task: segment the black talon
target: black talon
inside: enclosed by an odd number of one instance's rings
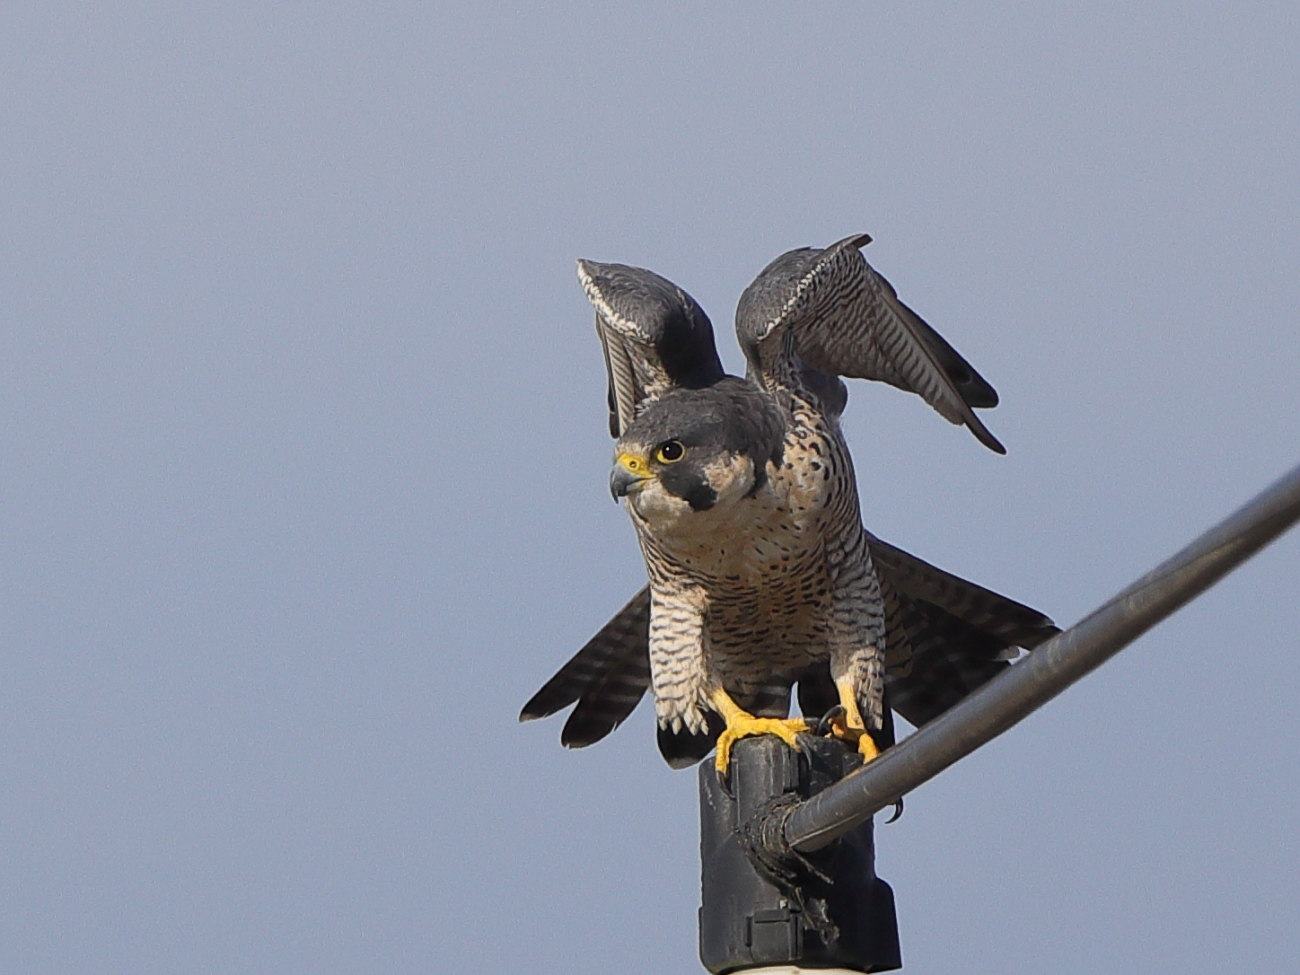
[[[884,823],[887,825],[896,822],[902,815],[904,808],[904,803],[903,798],[900,797],[893,805],[894,811],[890,818]]]
[[[818,722],[815,728],[815,734],[822,736],[829,736],[832,732],[832,722],[836,719],[841,717],[846,713],[846,709],[841,705],[836,705],[826,712]]]

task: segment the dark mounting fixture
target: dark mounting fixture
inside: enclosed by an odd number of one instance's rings
[[[785,818],[798,804],[831,785],[862,764],[860,756],[837,740],[803,735],[798,753],[772,735],[737,742],[725,782],[708,761],[700,768],[702,899],[699,922],[701,961],[714,975],[757,966],[807,963],[814,967],[834,966],[864,972],[888,971],[902,966],[893,895],[889,885],[874,875],[873,824],[869,819],[815,853],[806,856],[790,849],[783,836]]]

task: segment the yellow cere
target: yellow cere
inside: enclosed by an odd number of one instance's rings
[[[628,453],[621,453],[617,459],[617,463],[631,473],[640,477],[645,477],[649,476],[649,466],[646,458],[640,455]]]

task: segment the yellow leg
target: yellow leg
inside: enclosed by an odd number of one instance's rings
[[[867,731],[856,700],[856,693],[850,678],[843,677],[835,681],[840,703],[845,714],[831,721],[832,729],[835,737],[845,741],[855,742],[865,761],[870,761],[879,755],[879,750],[871,736]]]
[[[732,746],[741,738],[764,734],[775,734],[791,747],[798,751],[796,736],[809,730],[807,724],[802,718],[780,719],[755,717],[738,706],[723,689],[719,688],[710,694],[710,700],[717,712],[724,718],[726,725],[717,742],[715,764],[718,771],[724,774],[728,771]]]

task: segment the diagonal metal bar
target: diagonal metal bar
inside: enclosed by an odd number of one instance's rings
[[[785,837],[790,846],[804,853],[819,849],[1005,731],[1123,649],[1127,645],[1233,570],[1300,520],[1300,467],[1296,467],[1250,502],[1069,629],[1043,644],[1008,670],[865,767],[800,805],[786,821]]]

